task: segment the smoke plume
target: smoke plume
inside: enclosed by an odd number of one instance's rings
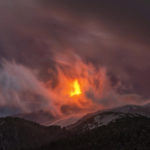
[[[149,101],[150,93],[150,82],[149,78],[150,74],[150,51],[149,36],[150,32],[149,28],[150,24],[149,20],[149,6],[146,1],[123,1],[116,0],[107,2],[96,0],[77,1],[71,0],[13,0],[1,0],[0,3],[0,90],[0,116],[23,114],[45,111],[49,113],[54,117],[62,117],[90,112],[106,108],[115,107],[126,104],[142,104]],[[75,80],[79,85],[80,90],[80,95],[70,96],[70,91],[73,90]]]

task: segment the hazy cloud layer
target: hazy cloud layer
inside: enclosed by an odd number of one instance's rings
[[[22,113],[26,113],[35,112],[43,109],[48,111],[49,109],[49,112],[53,112],[53,110],[55,114],[54,108],[47,91],[43,84],[37,78],[35,74],[32,70],[27,68],[22,65],[16,64],[15,62],[11,62],[3,61],[2,63],[2,67],[0,70],[0,106],[3,111],[1,115],[5,115],[5,110],[7,115],[8,112],[6,111],[10,109],[10,113],[17,114]]]
[[[0,86],[1,90],[0,97],[0,103],[2,112],[16,113],[36,111],[42,109],[51,109],[51,111],[58,113],[66,113],[79,111],[79,107],[64,104],[62,107],[58,106],[55,100],[53,100],[53,94],[49,93],[49,88],[46,83],[51,83],[52,90],[58,87],[60,82],[58,64],[62,59],[59,54],[64,53],[68,59],[64,62],[71,64],[72,54],[78,56],[83,64],[87,66],[90,64],[96,69],[100,68],[105,68],[106,72],[106,76],[109,84],[108,94],[101,98],[96,98],[92,91],[88,91],[86,96],[95,102],[100,104],[101,107],[110,107],[130,103],[143,103],[147,102],[150,96],[149,90],[150,88],[150,82],[149,78],[150,74],[150,50],[150,35],[150,15],[150,4],[147,0],[141,1],[136,0],[128,1],[110,0],[106,1],[92,0],[54,0],[13,0],[1,0],[0,5],[0,67]],[[80,61],[75,59],[74,61]]]

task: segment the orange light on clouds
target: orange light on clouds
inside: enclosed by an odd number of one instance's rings
[[[53,80],[50,80],[47,84],[49,88],[49,92],[52,100],[61,115],[65,112],[65,113],[69,114],[78,113],[82,113],[89,112],[94,110],[95,111],[101,107],[101,104],[98,104],[98,101],[102,99],[106,94],[107,97],[107,94],[110,88],[106,73],[106,69],[102,67],[100,68],[95,68],[92,64],[88,63],[87,64],[78,57],[74,56],[74,60],[70,55],[65,54],[65,56],[61,55],[60,57],[56,57],[57,63],[56,67],[57,71],[57,79],[56,86],[53,87]],[[53,72],[54,71],[49,69],[49,73]],[[73,59],[68,59],[68,58],[72,58]]]
[[[80,85],[78,81],[79,80],[75,80],[74,82],[73,80],[72,86],[72,90],[71,88],[70,95],[71,97],[76,95],[80,95],[82,93],[81,90]]]

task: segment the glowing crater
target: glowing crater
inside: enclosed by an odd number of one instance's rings
[[[72,86],[72,88],[70,92],[70,96],[72,97],[73,96],[82,94],[80,84],[79,84],[78,80],[74,80],[76,81],[73,81]]]

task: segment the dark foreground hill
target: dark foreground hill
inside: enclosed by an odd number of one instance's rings
[[[83,120],[73,126],[61,129],[60,127],[56,126],[45,127],[35,123],[21,119],[9,117],[0,119],[0,150],[100,150],[150,150],[150,118],[144,116],[129,114],[120,114],[112,112],[103,113],[97,116],[93,116],[87,119],[83,118]]]
[[[127,115],[126,117],[117,119],[116,121],[112,122],[105,126],[101,126],[92,130],[87,129],[82,132],[75,129],[76,130],[70,131],[66,131],[65,135],[61,138],[49,143],[49,144],[43,146],[35,150],[150,150],[150,119],[142,116],[138,116],[132,117],[134,116]]]
[[[34,148],[39,147],[44,144],[45,144],[58,137],[62,134],[63,131],[57,126],[46,127],[30,121],[25,121],[27,120],[16,118],[8,117],[6,118],[1,118],[0,121],[0,150],[20,150],[28,148]]]

